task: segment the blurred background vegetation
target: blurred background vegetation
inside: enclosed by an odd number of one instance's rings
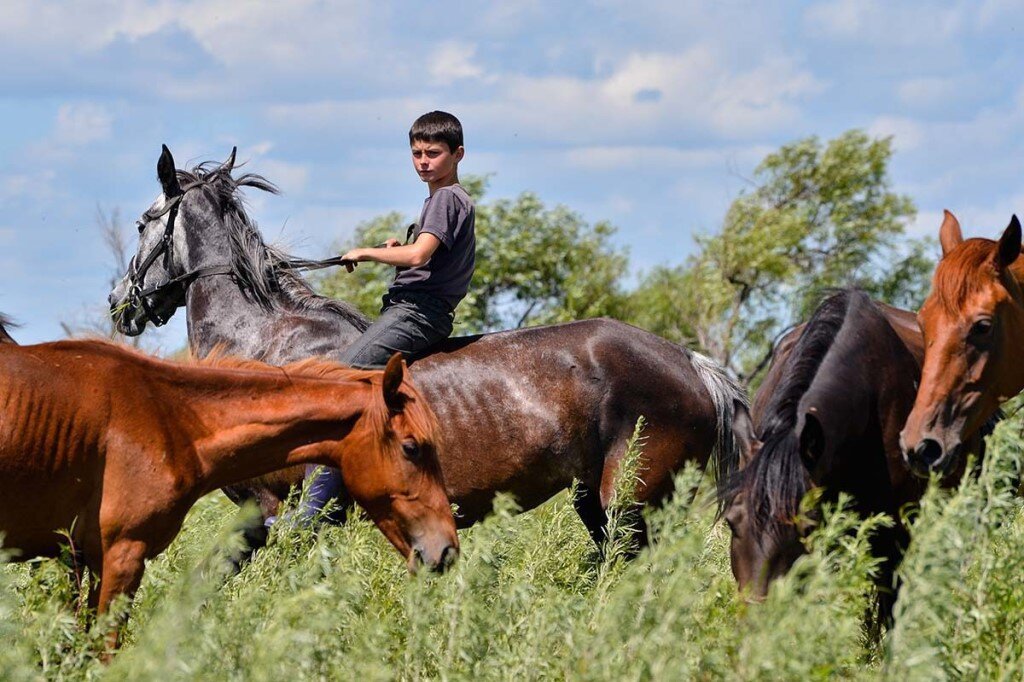
[[[891,141],[853,130],[825,143],[814,137],[788,144],[765,158],[727,212],[717,233],[698,235],[695,253],[678,265],[655,267],[630,282],[628,252],[614,244],[615,227],[602,221],[591,225],[566,206],[547,207],[537,195],[527,192],[513,199],[488,200],[486,177],[463,178],[463,184],[476,200],[477,270],[468,296],[458,308],[456,333],[475,333],[602,316],[624,320],[712,356],[747,383],[755,378],[778,333],[807,316],[829,287],[856,286],[893,305],[915,309],[923,300],[937,253],[930,240],[908,237],[905,229],[916,213],[911,198],[893,192],[888,168],[892,155]],[[363,264],[352,275],[339,270],[318,280],[321,292],[356,303],[371,318],[379,312],[381,297],[391,279],[381,267]],[[389,237],[403,238],[414,217],[392,212],[359,225],[351,239],[338,245],[338,250],[378,243]]]

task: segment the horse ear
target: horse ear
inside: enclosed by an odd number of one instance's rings
[[[400,412],[404,404],[404,397],[399,393],[406,369],[405,362],[401,353],[395,353],[389,360],[385,368],[382,383],[384,401],[391,412]]]
[[[739,456],[739,469],[745,468],[753,458],[755,450],[754,445],[756,438],[754,428],[747,407],[739,401],[734,401],[734,415],[732,425],[732,430]]]
[[[804,416],[804,426],[800,434],[800,451],[803,462],[808,471],[812,471],[820,460],[825,451],[825,435],[821,423],[813,413],[808,412]]]
[[[1016,215],[1013,215],[1009,224],[1000,238],[998,244],[997,266],[1002,270],[1012,264],[1020,255],[1021,250],[1022,234],[1021,225]]]
[[[170,151],[166,145],[162,145],[162,152],[157,165],[158,178],[160,182],[165,196],[169,198],[176,196],[181,193],[174,160]]]
[[[237,151],[237,146],[234,145],[228,158],[223,165],[224,170],[229,173],[233,170],[235,164]]]
[[[942,250],[943,258],[947,255],[963,241],[962,231],[959,223],[955,216],[948,210],[944,210],[944,219],[940,229],[939,237]]]

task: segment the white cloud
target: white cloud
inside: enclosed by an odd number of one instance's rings
[[[104,106],[93,103],[63,104],[59,109],[53,134],[53,141],[57,144],[76,146],[80,146],[109,138],[112,131],[113,118],[111,114]]]
[[[588,146],[576,148],[564,153],[569,166],[590,171],[605,171],[619,169],[644,169],[665,172],[711,168],[723,168],[731,165],[754,166],[774,148],[764,145],[741,147],[724,146],[720,148],[683,149],[672,147],[622,145],[624,146]]]
[[[958,88],[957,82],[953,78],[924,77],[905,80],[897,86],[897,95],[899,100],[904,106],[928,109],[940,109],[956,96]]]
[[[888,2],[884,0],[831,0],[810,6],[805,13],[805,22],[810,31],[820,37],[859,43],[879,45],[903,46],[936,45],[965,29],[972,10],[963,7],[931,2],[907,3]]]
[[[894,148],[898,151],[903,152],[913,150],[921,145],[925,137],[925,133],[920,123],[908,118],[889,116],[883,116],[874,120],[867,128],[868,134],[874,137],[892,137]]]
[[[474,63],[477,48],[473,45],[453,42],[448,42],[440,45],[430,59],[429,72],[435,83],[444,85],[456,80],[478,78],[484,75],[484,71],[480,66]]]

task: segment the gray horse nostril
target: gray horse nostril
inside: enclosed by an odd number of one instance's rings
[[[924,439],[918,445],[914,452],[914,457],[918,463],[923,465],[930,469],[943,457],[943,448],[935,439]]]

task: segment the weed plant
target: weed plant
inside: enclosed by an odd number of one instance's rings
[[[518,514],[513,500],[501,496],[488,520],[461,534],[462,556],[449,574],[408,576],[402,561],[374,527],[356,513],[345,527],[326,527],[318,533],[282,523],[273,528],[270,542],[239,575],[229,575],[224,556],[239,543],[239,528],[254,519],[253,509],[239,511],[219,493],[199,501],[173,545],[149,565],[125,627],[123,647],[109,666],[100,664],[103,625],[90,629],[77,611],[73,579],[61,564],[51,560],[0,567],[0,680],[408,680],[923,679],[1021,679],[1024,671],[1024,512],[1016,493],[1024,445],[1017,417],[998,427],[983,467],[952,492],[932,488],[912,517],[913,545],[901,570],[902,588],[893,629],[878,643],[867,637],[863,618],[874,597],[871,576],[878,563],[869,555],[869,537],[886,518],[857,519],[844,501],[825,510],[793,572],[773,586],[763,604],[748,604],[737,595],[728,560],[728,530],[715,520],[710,483],[689,467],[676,480],[678,494],[662,507],[645,512],[651,543],[635,557],[634,489],[643,480],[641,424],[625,457],[603,549],[598,552],[564,494],[530,513]]]

